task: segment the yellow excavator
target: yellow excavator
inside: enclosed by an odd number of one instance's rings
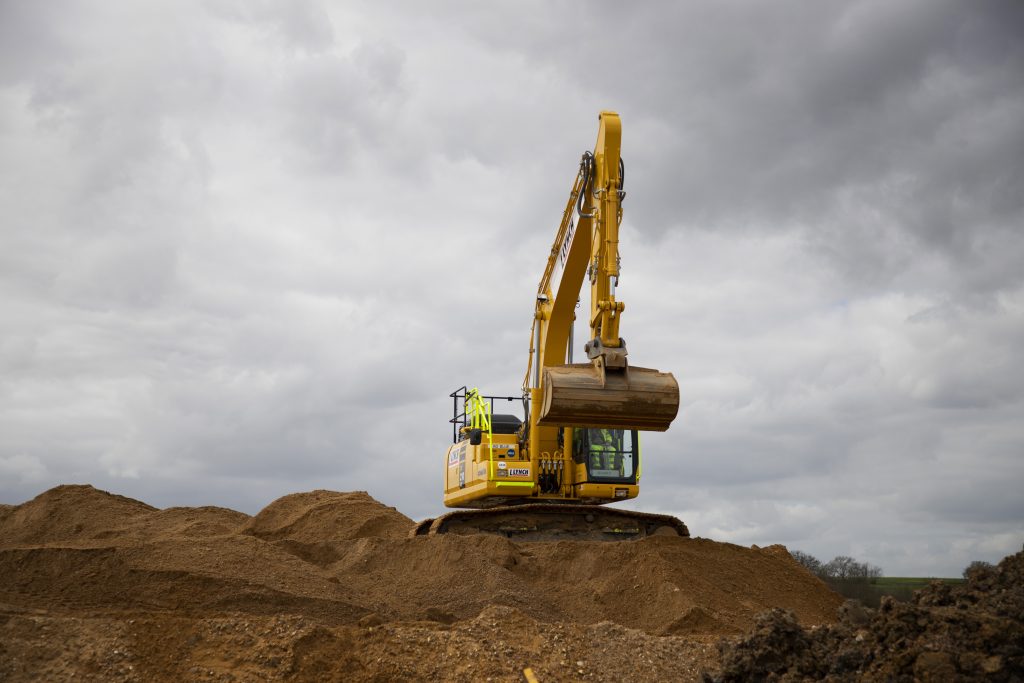
[[[619,229],[622,220],[625,168],[620,154],[621,122],[616,112],[602,111],[595,151],[584,153],[536,295],[529,359],[521,397],[484,395],[465,386],[453,392],[453,442],[445,456],[444,505],[464,509],[418,523],[414,535],[495,533],[522,540],[591,539],[617,540],[665,534],[689,536],[686,525],[674,517],[601,506],[638,496],[641,470],[639,431],[666,431],[679,411],[679,388],[672,374],[628,364],[626,343],[619,335],[620,319],[625,307],[614,295],[620,274]],[[590,282],[589,340],[584,345],[587,362],[573,363],[573,324],[584,277]],[[509,414],[494,414],[494,401],[511,402],[522,400],[525,420]]]

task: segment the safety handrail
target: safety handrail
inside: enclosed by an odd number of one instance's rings
[[[470,420],[471,428],[475,430],[486,431],[488,438],[488,444],[489,478],[494,479],[494,455],[491,413],[491,404],[482,396],[476,387],[467,391],[466,398],[466,413]]]
[[[449,394],[449,397],[453,399],[453,417],[448,421],[452,426],[453,443],[457,443],[460,439],[460,430],[471,426],[471,414],[469,400],[469,390],[465,385]],[[510,402],[523,399],[523,397],[482,395],[475,389],[479,398],[489,403],[491,415],[494,411],[494,404],[496,400]],[[530,414],[527,406],[524,411],[526,415]]]

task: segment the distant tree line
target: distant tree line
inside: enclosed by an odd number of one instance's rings
[[[928,579],[883,579],[883,568],[867,563],[862,563],[849,556],[838,556],[825,564],[805,551],[791,551],[791,556],[799,563],[823,580],[834,590],[845,597],[859,600],[866,605],[877,608],[883,595],[888,595],[900,600],[910,600],[915,590],[926,585]],[[965,579],[974,572],[990,569],[994,566],[988,562],[975,560],[962,571]],[[951,582],[960,580],[945,579]]]
[[[843,555],[835,557],[827,563],[823,563],[815,557],[802,551],[797,550],[790,553],[794,559],[813,573],[826,580],[844,580],[871,579],[880,577],[884,574],[882,568],[868,563],[859,562],[852,557]]]
[[[884,576],[882,568],[868,563],[862,563],[849,556],[838,556],[827,563],[823,563],[813,555],[796,549],[790,553],[796,561],[821,578],[827,580],[872,579]],[[986,561],[974,560],[963,570],[962,575],[965,579],[975,570],[992,569],[995,565]]]
[[[794,559],[828,584],[833,590],[849,599],[856,599],[868,606],[877,607],[883,593],[874,584],[882,575],[883,571],[881,567],[858,561],[853,557],[842,555],[824,563],[809,553],[797,550],[790,553]],[[908,599],[911,591],[907,590],[905,596],[898,596],[902,599]],[[886,594],[893,594],[889,590]]]

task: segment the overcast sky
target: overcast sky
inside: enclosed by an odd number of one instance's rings
[[[600,109],[621,113],[628,194],[622,236],[622,329],[634,364],[674,372],[681,386],[681,414],[668,433],[645,435],[642,494],[630,507],[679,515],[696,535],[743,544],[781,543],[826,559],[847,553],[896,575],[957,575],[971,559],[996,560],[1021,548],[1024,532],[1024,4],[991,1],[659,2],[40,2],[0,1],[0,502],[18,504],[59,483],[87,483],[160,506],[215,504],[254,513],[280,495],[313,489],[362,490],[416,518],[439,513],[451,391],[465,384],[496,394],[517,394],[526,366],[533,298],[582,151],[593,147]]]

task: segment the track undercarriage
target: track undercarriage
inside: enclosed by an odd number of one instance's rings
[[[485,533],[501,535],[514,540],[530,541],[583,540],[616,541],[638,539],[656,535],[689,537],[689,531],[682,521],[672,516],[587,505],[545,504],[524,504],[483,509],[454,511],[436,518],[427,518],[416,525],[411,535],[435,535],[448,533],[466,535]]]

